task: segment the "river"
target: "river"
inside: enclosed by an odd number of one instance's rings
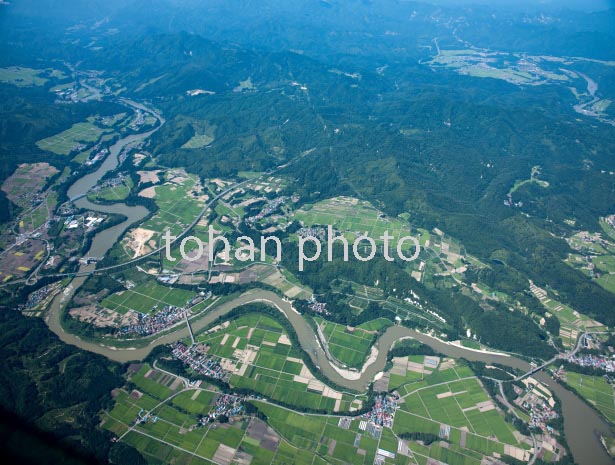
[[[251,290],[195,317],[190,324],[196,333],[240,305],[255,302],[262,302],[273,306],[282,312],[295,329],[301,346],[324,375],[338,385],[351,390],[362,390],[371,382],[376,374],[383,370],[388,352],[394,343],[402,338],[411,337],[448,356],[489,363],[497,363],[526,371],[531,370],[528,363],[515,357],[479,352],[452,345],[405,327],[395,326],[388,328],[376,343],[377,355],[354,380],[344,376],[329,361],[314,332],[304,318],[293,309],[290,303],[272,292],[263,290]],[[566,437],[576,461],[581,465],[605,465],[615,463],[603,449],[594,431],[610,434],[610,427],[595,411],[541,371],[533,376],[550,388],[562,402]],[[109,171],[117,167],[119,153],[128,145],[143,140],[153,133],[156,129],[146,133],[128,136],[116,142],[110,149],[110,153],[98,169],[75,182],[68,191],[69,198],[81,197],[75,202],[78,207],[106,213],[119,213],[129,218],[120,224],[97,233],[93,240],[88,256],[103,257],[129,225],[147,216],[147,209],[141,206],[129,207],[123,204],[101,205],[89,202],[83,195]],[[118,348],[85,340],[64,330],[61,323],[62,309],[87,277],[75,277],[64,291],[54,298],[46,318],[47,325],[63,341],[88,351],[100,354],[119,362],[144,359],[154,347],[170,343],[189,336],[187,326],[180,325],[173,331],[161,336],[143,348]],[[95,265],[81,265],[80,271],[91,271]],[[162,124],[164,120],[156,112],[151,112]]]

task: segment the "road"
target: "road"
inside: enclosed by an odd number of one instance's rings
[[[583,332],[578,338],[576,346],[572,350],[567,353],[563,354],[558,354],[551,359],[541,365],[536,367],[525,373],[516,377],[514,380],[518,381],[535,373],[543,369],[554,362],[559,359],[566,359],[574,356],[581,348],[584,337],[589,334],[600,334],[600,332]]]

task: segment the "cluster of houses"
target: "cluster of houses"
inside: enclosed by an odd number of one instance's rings
[[[214,379],[223,379],[227,376],[227,372],[222,368],[216,358],[207,355],[208,347],[203,344],[194,344],[189,347],[178,341],[173,347],[172,352],[174,357],[186,364],[195,372]]]
[[[229,417],[236,416],[242,414],[244,410],[243,403],[247,397],[233,394],[223,394],[217,399],[216,404],[211,412],[204,416],[198,417],[198,425],[201,426],[215,421],[222,416]]]
[[[380,395],[375,397],[374,401],[374,405],[370,411],[362,415],[362,418],[378,426],[392,427],[395,413],[398,406],[399,396],[396,391],[388,395]]]
[[[549,389],[544,385],[532,377],[521,380],[525,386],[525,390],[515,385],[513,388],[518,397],[514,401],[515,404],[528,412],[530,419],[529,426],[533,428],[537,428],[548,434],[553,433],[553,428],[547,424],[550,421],[558,418],[558,414],[555,410],[555,401]]]
[[[248,222],[254,223],[271,214],[277,210],[288,198],[284,196],[276,198],[267,202],[263,209],[256,215],[247,219]]]
[[[141,110],[137,109],[134,121],[131,123],[130,128],[134,130],[138,130],[139,128],[145,124],[145,116],[143,112]]]
[[[317,238],[322,241],[324,241],[326,237],[326,233],[324,228],[319,226],[314,226],[310,227],[305,227],[301,228],[296,232],[297,236],[303,238],[312,237]]]
[[[308,307],[311,311],[324,315],[330,315],[330,313],[326,308],[326,303],[317,302],[313,296],[309,299],[308,303]]]
[[[610,373],[615,373],[615,361],[612,357],[608,357],[603,355],[593,355],[589,354],[587,355],[583,354],[573,356],[567,359],[568,362],[573,363],[577,365],[599,369],[603,370]]]
[[[44,200],[45,196],[45,194],[41,192],[32,192],[28,191],[19,195],[18,198],[20,200],[24,200],[30,203],[30,206],[33,207],[38,205]]]
[[[546,402],[542,401],[531,405],[530,414],[530,419],[529,426],[533,428],[537,428],[541,429],[544,433],[553,433],[553,428],[546,423],[559,417],[558,415]]]
[[[104,181],[99,184],[91,190],[95,192],[103,188],[107,188],[107,187],[111,188],[119,186],[124,184],[128,177],[127,173],[120,173],[113,178]]]
[[[170,305],[166,305],[163,309],[153,314],[147,314],[137,313],[137,322],[121,327],[118,331],[124,336],[145,336],[157,333],[175,324],[183,318],[186,310],[182,307],[178,307]]]

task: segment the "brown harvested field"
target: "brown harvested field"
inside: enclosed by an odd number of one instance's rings
[[[141,190],[143,191],[139,192],[139,196],[146,198],[155,198],[156,196],[156,190],[155,186],[154,186]]]
[[[84,322],[91,324],[96,327],[102,328],[109,327],[119,327],[131,324],[135,324],[137,321],[137,315],[131,311],[123,315],[119,313],[109,309],[98,307],[94,304],[85,306],[73,308],[69,312],[72,317]]]
[[[236,450],[230,447],[223,444],[220,444],[217,449],[215,455],[214,453],[213,461],[220,464],[225,465],[229,465],[233,460]]]
[[[161,171],[162,170],[153,170],[151,171],[137,171],[137,173],[140,177],[140,183],[148,183],[146,182],[159,183],[160,179],[158,175]]]
[[[193,273],[198,271],[209,270],[209,265],[208,246],[209,245],[205,244],[203,253],[197,260],[191,261],[185,259],[181,259],[173,269],[184,274],[188,274]],[[187,252],[187,256],[190,258],[192,256],[192,252]]]
[[[38,240],[27,240],[20,245],[5,252],[0,255],[0,282],[5,282],[11,279],[23,277],[31,270],[37,266],[45,255],[45,247],[43,242]]]
[[[280,437],[274,430],[261,420],[257,419],[253,419],[249,425],[246,432],[248,436],[260,442],[260,447],[272,451],[276,451],[280,441]]]
[[[29,194],[40,192],[48,178],[58,173],[57,169],[47,163],[37,163],[25,164],[19,165],[13,174],[8,178],[4,182],[1,189],[6,193],[8,198],[14,203],[21,206],[26,205],[23,197]]]

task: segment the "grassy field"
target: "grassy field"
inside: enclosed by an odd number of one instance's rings
[[[166,227],[170,227],[172,235],[180,232],[195,219],[202,209],[203,203],[189,193],[199,184],[198,177],[194,175],[187,175],[183,172],[176,170],[170,170],[165,173],[165,178],[166,182],[163,185],[155,187],[155,195],[154,199],[159,208],[158,212],[149,220],[141,225],[142,228],[149,229],[161,234]]]
[[[95,192],[88,192],[88,200],[93,201],[101,200],[108,201],[120,201],[126,199],[130,193],[133,186],[132,178],[127,178],[125,183],[112,187],[106,187],[99,190]]]
[[[58,79],[62,79],[66,77],[61,71],[55,70],[41,70],[15,66],[10,66],[12,67],[0,68],[0,82],[21,87],[42,86],[46,84],[50,77],[57,77]]]
[[[97,141],[101,135],[105,133],[105,129],[100,128],[92,122],[75,123],[71,128],[53,136],[40,140],[36,144],[40,149],[52,152],[61,155],[69,155],[80,144],[91,144]]]
[[[230,379],[230,384],[236,387],[243,387],[252,389],[271,399],[293,406],[334,411],[348,411],[354,397],[331,390],[314,378],[302,361],[299,349],[292,347],[281,327],[273,319],[256,314],[248,314],[230,322],[228,328],[209,334],[197,334],[197,341],[210,345],[209,354],[232,361],[236,367]],[[252,353],[252,361],[244,357],[248,353]]]
[[[199,135],[194,135],[190,140],[183,144],[181,148],[188,149],[192,149],[201,148],[210,145],[214,141],[214,137],[206,134]]]
[[[601,377],[585,375],[569,371],[566,375],[567,377],[567,383],[598,409],[611,423],[615,424],[615,405],[613,391],[613,387],[609,384]]]
[[[163,286],[152,281],[144,284],[141,284],[132,289],[113,294],[104,299],[101,303],[102,306],[121,313],[133,310],[143,313],[155,313],[154,307],[161,309],[164,305],[185,306],[188,300],[195,296],[195,293],[187,290],[171,288]]]
[[[120,242],[116,244],[112,250],[111,254],[122,259],[134,257],[138,250],[141,255],[162,244],[162,234],[168,228],[171,234],[175,236],[181,233],[195,220],[202,210],[206,200],[202,196],[200,184],[197,176],[185,173],[182,169],[168,170],[161,176],[165,182],[152,188],[153,198],[159,208],[153,216],[139,226],[138,230],[134,229],[128,231]],[[203,228],[195,228],[194,232],[204,243],[208,240]],[[176,260],[175,262],[164,262],[165,269],[172,270],[180,261]],[[132,236],[133,232],[139,237],[138,231],[147,232],[147,239],[136,239]],[[190,241],[186,246],[187,252],[196,247],[195,241]],[[176,246],[172,253],[175,258],[180,258],[179,250]]]

